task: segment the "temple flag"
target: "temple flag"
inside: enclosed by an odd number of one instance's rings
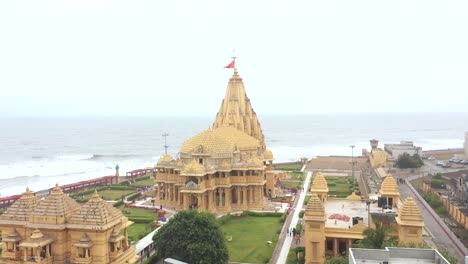
[[[235,68],[235,60],[232,60],[228,65],[223,68]]]

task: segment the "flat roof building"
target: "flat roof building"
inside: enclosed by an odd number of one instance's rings
[[[384,249],[374,249],[352,248],[349,249],[349,264],[418,264],[450,264],[437,250],[433,249],[405,248],[398,248],[388,247]]]

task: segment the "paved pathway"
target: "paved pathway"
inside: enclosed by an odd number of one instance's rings
[[[399,184],[399,190],[404,200],[409,195],[413,197],[419,208],[423,217],[426,227],[433,236],[433,240],[438,246],[443,248],[447,250],[450,254],[458,259],[459,263],[464,263],[464,256],[468,255],[468,251],[460,241],[456,237],[451,230],[447,227],[443,221],[424,200],[414,188],[411,184]],[[408,178],[408,182],[411,180],[421,177],[421,175],[416,175]]]
[[[299,212],[301,211],[307,192],[308,189],[309,191],[309,187],[312,175],[312,172],[308,172],[304,182],[303,189],[297,202],[295,208],[293,212],[293,216],[291,222],[287,227],[286,232],[292,227],[296,227],[297,224],[299,219]],[[292,244],[293,237],[289,236],[284,237],[284,242],[281,249],[280,254],[278,258],[275,263],[281,264],[286,263],[287,259],[287,256],[291,247],[291,242]]]

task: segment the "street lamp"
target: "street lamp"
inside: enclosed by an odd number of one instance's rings
[[[354,165],[355,167],[354,158],[354,149],[355,145],[350,145],[349,147],[351,148],[352,152],[352,162],[351,160],[352,166],[352,172],[353,186],[353,190],[355,190],[355,169]]]
[[[368,226],[370,229],[371,224],[371,220],[370,207],[371,201],[368,197],[368,199],[366,199],[366,202],[368,214]]]

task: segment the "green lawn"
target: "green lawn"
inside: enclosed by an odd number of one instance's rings
[[[282,179],[281,184],[283,187],[291,189],[292,188],[301,188],[302,184],[302,182],[297,180],[283,180]]]
[[[151,179],[147,179],[142,181],[138,181],[134,183],[131,183],[131,186],[139,187],[152,186],[155,184],[155,180],[150,178]]]
[[[290,171],[297,170],[300,171],[303,165],[303,164],[299,162],[298,163],[290,164],[275,164],[274,167],[275,170],[286,170]]]
[[[234,217],[220,227],[225,236],[232,235],[232,241],[226,242],[228,247],[230,261],[254,263],[267,263],[271,257],[278,238],[278,232],[281,228],[280,217],[261,217],[246,216],[242,217]],[[272,241],[272,244],[268,245],[266,241]]]
[[[136,242],[151,232],[149,224],[139,223],[135,223],[128,227],[128,236],[129,240],[131,243]]]
[[[98,194],[105,200],[121,200],[122,196],[126,196],[135,192],[135,190],[102,190],[104,191],[99,191]],[[85,195],[85,199],[90,199],[93,194],[91,193],[92,194]],[[80,198],[82,197],[77,197]]]
[[[129,218],[130,221],[136,222],[128,228],[129,238],[130,241],[137,241],[152,231],[151,224],[153,221],[158,219],[159,215],[150,210],[139,208],[134,208],[121,206],[117,209],[121,210],[124,215]]]
[[[328,184],[329,192],[328,194],[333,197],[336,195],[336,197],[344,198],[351,194],[353,189],[352,177],[327,177],[326,179]]]

